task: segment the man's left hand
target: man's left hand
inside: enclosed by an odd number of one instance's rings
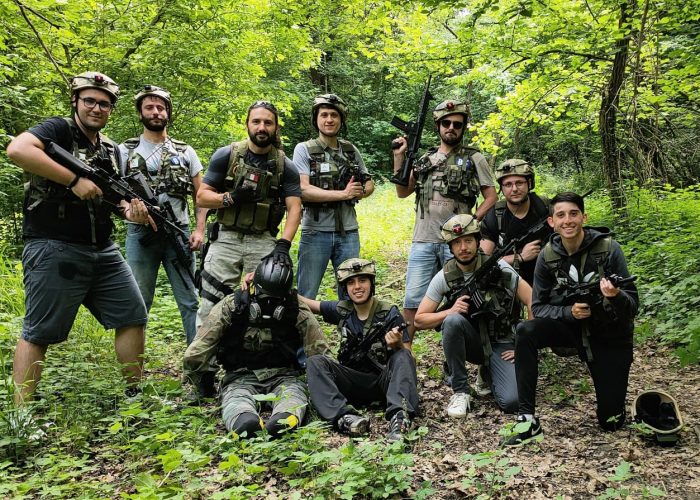
[[[385,339],[386,343],[389,348],[397,350],[402,348],[403,346],[402,338],[402,334],[398,326],[390,330],[385,334]]]
[[[200,250],[203,244],[204,238],[204,234],[203,230],[196,230],[189,236],[189,246],[192,251],[196,251]]]
[[[620,289],[616,287],[606,278],[602,278],[600,281],[600,290],[604,297],[611,298],[616,296],[620,293]]]

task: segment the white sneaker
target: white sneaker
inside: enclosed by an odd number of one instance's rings
[[[451,398],[449,404],[447,408],[447,412],[450,417],[456,418],[460,418],[465,417],[467,413],[471,408],[471,396],[466,393],[454,393]]]
[[[482,375],[482,370],[486,372],[486,368],[483,366],[479,366],[477,369],[477,376],[475,386],[475,391],[477,395],[482,397],[490,395],[492,391],[489,384]]]

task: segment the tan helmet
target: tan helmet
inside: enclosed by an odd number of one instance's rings
[[[679,433],[684,424],[681,414],[676,401],[672,396],[663,390],[654,389],[644,391],[635,398],[631,406],[631,416],[634,421],[645,425],[653,432],[656,442],[662,446],[672,446],[677,442]]]
[[[317,121],[317,117],[318,111],[321,106],[329,106],[335,109],[340,113],[342,125],[346,123],[348,108],[344,100],[335,94],[324,94],[315,97],[312,109],[312,124],[315,129],[318,130]]]
[[[535,180],[534,179],[535,176],[533,168],[527,161],[519,159],[508,159],[503,162],[495,169],[496,179],[499,184],[502,184],[502,180],[506,177],[514,175],[525,177],[528,181],[529,188],[530,190],[534,189]]]
[[[468,103],[454,100],[446,100],[436,106],[433,113],[434,122],[437,122],[446,116],[453,114],[460,114],[464,116],[465,122],[469,120],[470,113]]]
[[[141,103],[144,98],[148,96],[152,96],[160,98],[165,102],[169,121],[171,117],[172,107],[172,102],[170,93],[161,87],[146,84],[134,97],[134,100],[137,111],[141,112]]]
[[[99,89],[109,94],[111,97],[112,104],[114,104],[119,96],[120,91],[118,86],[110,77],[98,72],[85,72],[71,78],[70,82],[70,86],[72,94],[75,94],[81,90],[91,88]]]
[[[337,280],[342,285],[349,279],[354,276],[365,275],[371,276],[373,281],[376,275],[376,267],[374,262],[370,260],[359,258],[350,258],[341,263],[337,270]]]
[[[469,214],[458,214],[453,216],[444,223],[441,228],[441,235],[444,241],[448,244],[456,239],[466,235],[477,235],[477,240],[480,235],[480,225],[477,219],[473,216]]]

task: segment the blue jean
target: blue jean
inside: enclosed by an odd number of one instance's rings
[[[181,317],[188,346],[192,341],[196,334],[195,322],[198,305],[198,299],[195,287],[185,268],[178,262],[174,248],[161,236],[156,237],[146,245],[142,245],[139,240],[143,237],[152,233],[150,227],[133,224],[128,224],[126,242],[127,261],[133,273],[148,311],[150,311],[153,302],[158,271],[162,262],[168,277]],[[186,233],[189,239],[189,229],[185,226],[181,226]],[[193,258],[192,270],[194,274],[194,260]]]
[[[330,260],[335,271],[347,259],[359,257],[360,247],[359,234],[357,230],[346,232],[344,236],[339,232],[302,229],[298,254],[298,270],[297,277],[299,294],[310,299],[316,299],[323,276]],[[338,288],[338,295],[340,299],[348,299],[347,292]]]
[[[404,308],[409,309],[417,309],[426,291],[431,280],[452,256],[449,247],[446,243],[438,243],[414,242],[411,247],[408,262],[406,276],[406,293],[404,301]]]

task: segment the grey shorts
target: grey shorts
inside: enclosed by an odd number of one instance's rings
[[[59,343],[66,339],[75,319],[80,305],[84,305],[106,329],[143,325],[147,323],[147,312],[138,287],[129,268],[115,243],[99,250],[89,246],[48,239],[33,239],[26,242],[22,257],[25,293],[25,315],[22,336],[24,340],[37,344],[44,345]]]

